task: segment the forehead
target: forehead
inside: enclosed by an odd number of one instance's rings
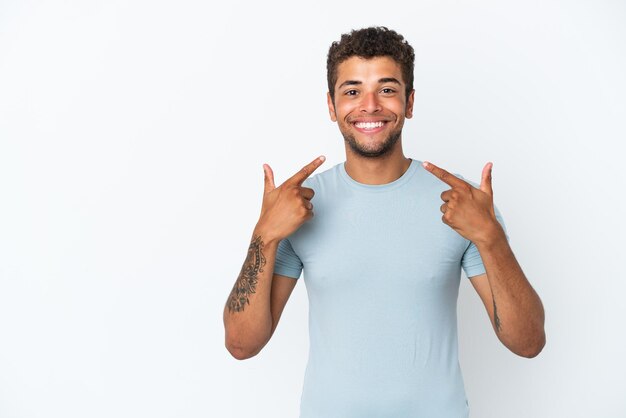
[[[395,78],[404,83],[400,64],[388,56],[366,58],[354,56],[340,63],[337,68],[337,80],[335,86],[340,85],[347,80],[351,80],[364,82],[376,82],[382,78]]]

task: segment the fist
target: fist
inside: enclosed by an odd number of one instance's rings
[[[483,169],[480,187],[478,188],[429,162],[425,162],[423,167],[452,188],[441,193],[441,198],[444,202],[439,209],[443,213],[442,221],[467,239],[478,245],[482,243],[487,243],[504,234],[503,230],[496,217],[493,199],[492,174],[493,163],[487,163]]]
[[[265,179],[263,199],[260,217],[257,225],[274,239],[278,241],[287,237],[297,230],[302,224],[313,217],[313,205],[311,201],[314,195],[314,189],[302,187],[302,183],[325,161],[325,156],[320,156],[308,164],[278,187],[275,186],[273,172],[270,166],[265,163],[264,168]]]

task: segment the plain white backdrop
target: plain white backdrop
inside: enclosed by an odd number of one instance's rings
[[[459,301],[460,359],[473,418],[626,417],[626,309],[623,265],[625,245],[624,146],[626,139],[626,3],[622,1],[507,1],[315,2],[308,3],[175,1],[4,1],[0,5],[0,418],[66,417],[297,417],[308,348],[307,297],[303,280],[296,287],[273,338],[256,358],[238,362],[225,350],[222,309],[245,257],[252,230],[258,218],[263,187],[263,162],[271,165],[279,184],[320,153],[328,157],[319,172],[345,160],[343,139],[327,115],[325,68],[327,48],[345,31],[372,25],[385,25],[402,33],[416,49],[415,116],[405,124],[403,143],[406,156],[432,162],[479,183],[483,164],[493,160],[494,199],[505,219],[512,249],[546,308],[547,347],[536,359],[525,359],[512,354],[496,338],[480,300],[467,280],[462,280]]]

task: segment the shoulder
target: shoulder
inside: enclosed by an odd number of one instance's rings
[[[437,185],[440,188],[448,189],[451,187],[441,180],[435,175],[431,172],[422,166],[423,161],[419,160],[416,160],[423,178],[428,179],[429,183]],[[475,187],[479,187],[479,184],[472,180],[455,171],[446,170],[451,174],[460,179],[470,184]],[[445,168],[446,167],[440,167]]]
[[[342,162],[329,167],[322,171],[316,172],[305,180],[303,183],[303,186],[315,189],[334,184],[339,177],[340,165],[344,163]]]

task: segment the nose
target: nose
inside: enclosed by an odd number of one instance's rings
[[[367,113],[374,113],[380,111],[382,108],[377,97],[376,93],[373,92],[364,94],[361,96],[362,98],[360,105],[360,111]]]

